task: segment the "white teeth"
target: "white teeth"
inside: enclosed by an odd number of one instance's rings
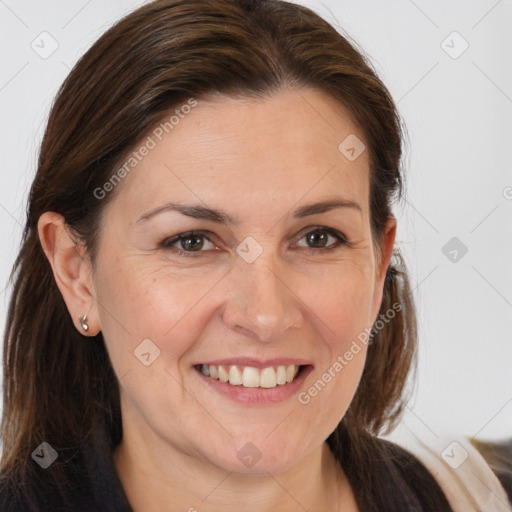
[[[229,381],[231,385],[241,385],[242,383],[242,374],[236,365],[231,365],[229,371]]]
[[[265,388],[274,388],[278,385],[284,385],[287,383],[292,382],[299,372],[299,366],[293,365],[284,366],[284,365],[277,366],[277,370],[272,366],[261,369],[247,366],[240,369],[237,365],[232,365],[228,367],[202,364],[200,369],[203,374],[210,377],[235,386],[242,386],[248,388],[254,388],[258,387]]]
[[[270,367],[265,368],[261,371],[260,378],[260,387],[267,388],[271,388],[276,387],[277,383],[276,374],[274,368]]]
[[[223,382],[228,382],[229,380],[229,376],[227,372],[225,371],[224,367],[220,366],[218,368],[218,372],[219,380]]]
[[[209,376],[215,379],[217,379],[219,378],[219,374],[217,366],[211,365],[209,367]]]
[[[278,385],[282,385],[286,384],[287,380],[286,379],[286,370],[285,366],[278,366],[277,371],[276,377],[277,383]]]
[[[286,369],[286,380],[287,382],[291,382],[294,378],[296,374],[295,369],[296,367],[293,365],[289,365]]]
[[[260,387],[260,377],[257,369],[252,367],[245,367],[243,371],[242,378],[244,387]]]

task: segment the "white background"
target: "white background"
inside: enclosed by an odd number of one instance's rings
[[[395,210],[399,223],[398,243],[406,257],[418,307],[421,342],[417,390],[404,421],[412,427],[425,427],[433,436],[448,430],[492,440],[512,435],[512,179],[510,149],[512,145],[512,0],[392,0],[332,0],[302,2],[319,12],[363,47],[396,101],[408,128],[410,140],[406,151],[407,200]],[[0,292],[0,328],[4,327],[9,288],[4,289],[19,245],[28,189],[35,171],[36,157],[50,105],[62,81],[76,61],[112,23],[143,2],[86,0],[58,1],[0,0],[1,60],[0,64],[1,154],[0,183]],[[58,49],[45,60],[30,47],[44,30],[58,42]],[[469,249],[466,254],[453,263],[441,249],[454,236]],[[464,47],[464,39],[470,47],[454,59],[444,49],[455,55]]]

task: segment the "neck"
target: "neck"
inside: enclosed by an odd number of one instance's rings
[[[242,510],[246,512],[262,512],[278,510],[282,512],[294,512],[298,510],[319,511],[337,511],[340,489],[344,489],[342,495],[353,499],[345,476],[326,443],[307,455],[292,468],[278,475],[254,475],[229,472],[175,448],[162,439],[147,441],[132,435],[131,431],[124,431],[123,439],[114,454],[114,463],[128,499],[134,512],[150,510],[157,512],[171,509],[193,512],[219,511],[232,512]],[[339,510],[352,510],[344,507]]]

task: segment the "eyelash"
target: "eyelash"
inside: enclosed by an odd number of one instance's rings
[[[164,239],[159,245],[159,247],[176,253],[180,257],[198,257],[206,251],[186,251],[172,246],[177,242],[194,236],[203,237],[211,243],[213,243],[209,236],[210,233],[206,231],[189,231],[173,237]],[[321,248],[317,249],[313,248],[302,248],[307,254],[318,255],[318,253],[323,253],[345,246],[350,247],[350,244],[345,236],[341,233],[331,228],[317,226],[304,233],[298,241],[302,240],[307,235],[318,232],[324,232],[334,237],[338,241],[325,248]]]

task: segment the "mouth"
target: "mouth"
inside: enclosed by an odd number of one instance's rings
[[[215,380],[236,387],[270,389],[288,385],[303,376],[309,367],[312,371],[312,365],[300,365],[292,364],[272,365],[264,367],[234,365],[198,364],[193,367],[204,376],[212,380]]]

